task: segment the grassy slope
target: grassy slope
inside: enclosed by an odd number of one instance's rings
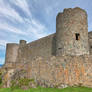
[[[92,92],[92,88],[80,87],[70,87],[68,88],[62,89],[48,88],[38,88],[27,90],[15,89],[17,90],[12,90],[8,88],[4,88],[0,89],[0,92]]]

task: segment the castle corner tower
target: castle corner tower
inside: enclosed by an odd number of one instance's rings
[[[71,8],[67,9],[64,9],[63,13],[59,13],[57,16],[56,21],[56,56],[63,55],[76,55],[74,56],[80,55],[89,54],[88,36],[88,27],[87,18],[87,14],[84,10],[77,7],[72,9]]]

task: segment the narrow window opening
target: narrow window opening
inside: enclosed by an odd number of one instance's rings
[[[63,48],[59,48],[57,49],[61,49]]]
[[[92,49],[92,46],[89,47]]]
[[[76,40],[79,40],[80,39],[80,35],[81,34],[77,33],[74,35],[76,36]]]

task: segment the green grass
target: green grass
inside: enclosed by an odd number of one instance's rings
[[[0,92],[92,92],[92,88],[80,87],[70,87],[62,89],[52,88],[42,88],[38,87],[40,88],[34,88],[27,90],[18,89],[12,90],[9,88],[2,88],[1,87]]]

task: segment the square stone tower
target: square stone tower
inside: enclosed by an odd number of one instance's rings
[[[77,7],[72,9],[71,8],[67,9],[64,9],[63,13],[59,13],[57,16],[56,21],[56,53],[57,57],[59,55],[80,55],[89,54],[88,36],[88,27],[87,18],[87,14],[84,10]]]

